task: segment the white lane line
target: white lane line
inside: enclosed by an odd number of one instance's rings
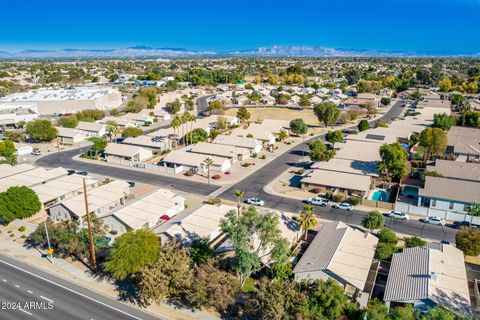
[[[27,290],[28,293],[33,294],[33,291],[29,290]]]
[[[129,313],[108,304],[93,298],[64,286],[53,281],[38,275],[34,273],[12,264],[3,260],[0,260],[0,262],[13,268],[21,271],[37,278],[54,285],[59,287],[70,292],[78,295],[82,297],[91,301],[93,301],[101,305],[116,311],[137,320],[142,320],[142,319]]]
[[[6,279],[2,279],[3,282],[7,282],[7,280]]]
[[[21,287],[19,285],[15,284],[15,287],[17,288]]]
[[[53,303],[53,300],[52,300],[41,295],[39,297],[45,300]]]
[[[21,308],[17,309],[31,316],[32,314],[29,312]]]

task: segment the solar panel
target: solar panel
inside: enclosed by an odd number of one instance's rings
[[[366,136],[367,139],[382,141],[385,139],[385,136],[382,135],[368,134]]]

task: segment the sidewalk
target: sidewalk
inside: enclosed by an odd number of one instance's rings
[[[92,277],[88,269],[80,262],[67,259],[54,258],[54,264],[50,263],[46,258],[42,258],[42,252],[36,249],[29,249],[23,246],[23,238],[17,237],[9,237],[8,230],[17,230],[19,226],[26,226],[28,231],[33,227],[24,221],[17,220],[12,222],[8,227],[0,226],[0,252],[27,263],[35,266],[41,270],[75,283],[96,292],[115,299],[119,299],[118,294],[112,281],[108,279],[99,279]],[[193,320],[197,319],[204,320],[220,319],[213,314],[201,311],[188,309],[180,309],[173,306],[163,303],[159,305],[153,304],[146,308],[141,308],[135,305],[125,302],[126,303],[145,312],[171,319],[182,319]],[[26,230],[25,234],[29,233]],[[13,233],[19,233],[18,231]]]

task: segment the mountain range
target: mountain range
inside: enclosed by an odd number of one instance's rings
[[[364,49],[366,50],[333,48],[320,46],[282,46],[260,47],[255,49],[251,49],[234,51],[200,51],[169,47],[155,48],[142,45],[116,49],[65,49],[43,50],[35,50],[29,49],[17,52],[12,52],[0,51],[0,59],[76,59],[99,58],[131,58],[136,57],[140,58],[167,57],[228,56],[248,57],[250,56],[273,57],[385,57],[480,57],[480,53],[472,53],[449,51],[387,51]]]

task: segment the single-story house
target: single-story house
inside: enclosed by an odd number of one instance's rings
[[[243,137],[236,136],[232,134],[228,135],[221,135],[217,136],[212,143],[224,145],[228,145],[245,148],[249,149],[251,153],[259,153],[262,149],[262,143],[255,138]]]
[[[178,213],[185,209],[185,198],[175,194],[169,190],[165,189],[158,189],[148,195],[114,211],[102,218],[103,222],[107,227],[110,233],[120,235],[129,230],[136,230],[142,228],[151,228],[158,224],[163,219],[170,219]]]
[[[479,182],[430,176],[426,176],[424,188],[419,189],[418,206],[425,205],[432,209],[435,209],[452,212],[465,213],[469,212],[472,205],[480,203],[480,182]]]
[[[463,253],[451,245],[436,243],[431,243],[424,247],[404,248],[402,252],[393,255],[384,295],[384,300],[389,306],[392,302],[410,304],[422,311],[426,311],[438,305],[457,313],[468,313],[471,309],[468,283]]]
[[[31,188],[37,195],[44,208],[50,207],[58,203],[76,196],[79,194],[83,194],[83,181],[85,178],[85,184],[88,192],[97,186],[99,182],[92,178],[74,174],[72,175],[64,176],[46,183],[35,186]]]
[[[108,116],[98,121],[99,123],[107,125],[107,122],[112,121],[116,123],[121,130],[122,128],[122,130],[129,127],[134,127],[135,125],[135,123],[126,118],[110,116]]]
[[[462,180],[480,182],[480,164],[476,163],[467,162],[451,161],[447,160],[437,159],[434,165],[427,165],[426,170],[429,171],[433,171],[441,175],[445,178],[455,179]]]
[[[449,111],[450,111],[451,107],[451,103],[450,101],[446,99],[434,98],[426,98],[428,99],[421,100],[417,102],[416,107],[421,109],[422,108],[427,108],[425,107],[434,108],[443,108]]]
[[[369,233],[354,227],[349,226],[342,222],[331,222],[323,224],[315,237],[293,270],[295,280],[299,281],[304,280],[315,280],[319,279],[325,281],[329,279],[335,280],[344,288],[346,292],[352,296],[364,291],[366,286],[370,268],[372,264],[378,242],[378,238]]]
[[[152,157],[153,155],[152,150],[137,146],[125,144],[121,144],[109,143],[105,149],[104,154],[107,161],[112,162],[116,160],[126,160],[130,161],[141,162]]]
[[[144,109],[137,114],[151,117],[158,119],[160,121],[168,121],[172,118],[170,114],[166,112],[162,109],[154,108],[156,109]]]
[[[80,121],[76,128],[79,131],[84,134],[86,138],[93,137],[102,137],[106,135],[106,127],[104,124],[100,123],[90,122],[86,122]]]
[[[139,127],[154,123],[154,118],[148,114],[134,113],[126,113],[126,114],[122,116],[122,118],[131,122],[136,126]]]
[[[117,207],[125,204],[125,199],[130,193],[130,186],[125,180],[115,180],[111,182],[93,189],[87,192],[89,214],[93,214],[97,217],[101,217],[106,215],[112,210]],[[50,206],[49,213],[50,218],[55,221],[62,221],[77,220],[81,225],[83,222],[83,218],[86,214],[84,194],[82,193],[72,198],[65,200],[58,204],[51,207]]]
[[[0,192],[2,192],[13,186],[23,186],[32,187],[38,185],[44,184],[48,182],[52,181],[64,176],[67,176],[67,172],[64,168],[60,167],[48,170],[41,167],[33,169],[19,172],[18,173],[0,178]]]
[[[469,127],[464,127],[454,126],[448,131],[447,135],[448,145],[447,152],[451,152],[456,156],[465,161],[471,159],[480,159],[480,129]]]
[[[249,149],[245,148],[238,147],[226,145],[216,144],[203,142],[199,142],[190,149],[190,152],[192,152],[200,154],[216,156],[229,159],[233,164],[238,160],[243,161],[250,157],[250,153]]]
[[[161,165],[164,165],[170,167],[181,167],[185,170],[191,170],[195,172],[206,173],[208,170],[204,163],[207,158],[213,159],[213,163],[210,167],[211,171],[225,172],[231,169],[231,161],[227,158],[216,156],[184,151],[182,150],[177,150],[170,153],[161,161]]]
[[[333,158],[328,161],[319,161],[314,163],[309,167],[312,169],[318,169],[331,171],[338,172],[350,173],[354,174],[365,175],[373,177],[378,177],[378,170],[376,162],[357,160],[337,158]]]
[[[33,151],[33,147],[30,145],[26,144],[14,143],[16,151],[17,156],[21,156],[31,154]]]
[[[16,165],[4,164],[0,164],[0,179],[6,177],[14,175],[35,169],[33,165],[25,163],[21,163]]]
[[[172,149],[172,141],[168,137],[152,136],[143,135],[136,137],[129,137],[122,141],[122,144],[136,146],[151,150],[152,151],[163,151]]]
[[[82,142],[86,139],[86,134],[82,131],[79,130],[75,128],[56,127],[58,134],[57,132],[57,137],[58,141],[60,144],[69,145],[73,145]]]
[[[319,189],[320,193],[325,193],[329,191],[335,194],[339,193],[351,196],[357,196],[363,198],[368,193],[372,181],[370,176],[348,173],[317,169],[309,171],[307,174],[305,174],[301,180],[301,188],[307,190]]]
[[[205,237],[212,241],[213,241],[221,234],[220,225],[220,221],[230,210],[237,210],[237,207],[220,204],[221,205],[213,205],[205,204],[200,207],[183,219],[173,225],[161,234],[162,240],[168,241],[175,240],[188,245],[196,238],[201,238]]]

